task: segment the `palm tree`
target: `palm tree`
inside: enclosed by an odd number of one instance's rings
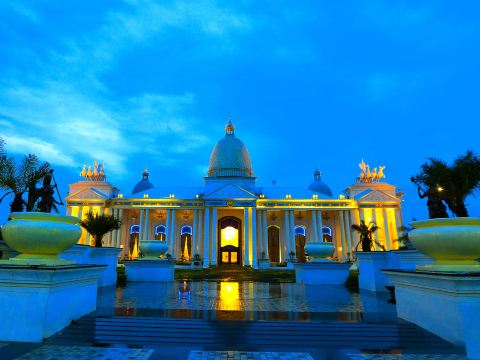
[[[79,223],[92,236],[94,243],[95,247],[102,247],[103,243],[102,240],[103,236],[113,230],[118,230],[121,225],[121,221],[112,215],[98,214],[94,215],[90,211],[86,216],[86,218]]]
[[[412,182],[416,183],[419,189],[419,195],[421,198],[428,197],[427,205],[429,209],[430,218],[434,218],[449,217],[443,204],[445,202],[452,213],[458,217],[468,217],[468,211],[465,205],[466,198],[471,195],[480,188],[480,157],[469,149],[465,154],[457,157],[451,166],[441,159],[431,158],[421,166],[420,171],[417,175],[411,178]]]
[[[356,247],[356,251],[360,244],[363,252],[370,252],[375,242],[380,248],[385,251],[385,249],[383,245],[376,241],[373,237],[374,232],[378,230],[379,228],[373,220],[367,225],[363,219],[358,226],[356,223],[351,225],[352,230],[358,232],[360,236],[360,240]]]
[[[31,203],[32,199],[27,204],[22,197],[29,189],[33,187],[49,173],[50,167],[48,163],[40,163],[40,160],[33,154],[26,155],[19,165],[13,157],[8,157],[5,152],[3,139],[0,139],[0,189],[7,192],[0,198],[0,203],[6,196],[13,195],[13,200],[10,206],[10,212],[22,212],[26,204],[29,211],[33,210],[34,203]]]

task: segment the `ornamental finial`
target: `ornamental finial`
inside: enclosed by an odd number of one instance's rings
[[[225,128],[226,134],[230,135],[235,133],[234,132],[235,128],[232,122],[232,119],[230,115],[228,118],[228,122]]]

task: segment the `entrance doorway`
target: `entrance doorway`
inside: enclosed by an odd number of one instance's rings
[[[235,217],[225,217],[219,220],[218,233],[219,240],[218,263],[223,264],[239,265],[242,263],[241,254],[241,240],[242,236],[241,231],[241,220]]]
[[[280,231],[278,227],[274,226],[270,226],[269,228],[268,226],[268,247],[270,262],[274,263],[278,263],[280,260],[280,252],[279,239]]]

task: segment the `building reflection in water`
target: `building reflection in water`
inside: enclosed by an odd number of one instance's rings
[[[192,282],[188,280],[177,282],[156,284],[152,283],[129,283],[123,288],[100,289],[97,301],[97,314],[103,316],[119,315],[124,316],[153,316],[171,318],[189,318],[219,320],[311,321],[336,321],[357,322],[365,318],[377,323],[397,315],[394,307],[378,295],[351,293],[344,287],[328,286],[307,286],[291,283],[260,283],[236,281],[206,281]]]
[[[219,308],[223,310],[234,311],[241,310],[240,301],[239,282],[219,282]]]

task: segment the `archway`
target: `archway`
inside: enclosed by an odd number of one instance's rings
[[[306,232],[305,227],[301,226],[297,226],[294,228],[295,240],[295,249],[297,260],[300,262],[304,262],[306,261],[305,250]]]
[[[218,264],[236,264],[240,265],[242,262],[242,243],[241,241],[242,237],[241,220],[235,217],[230,216],[222,218],[218,221]]]
[[[192,251],[192,227],[188,225],[181,227],[181,246],[180,251],[181,255],[180,259],[183,261],[189,261],[192,257],[193,256]]]
[[[132,225],[130,228],[130,235],[128,251],[128,257],[129,259],[136,258],[138,253],[138,246],[139,240],[140,226],[138,225]]]
[[[280,250],[279,241],[280,229],[276,226],[272,226],[268,227],[268,247],[270,262],[276,263],[280,262]]]

